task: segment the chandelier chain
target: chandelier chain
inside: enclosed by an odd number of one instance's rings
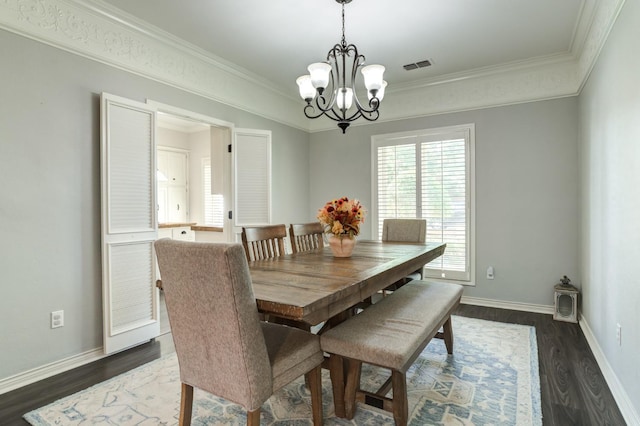
[[[342,46],[346,46],[345,29],[345,4],[343,1],[342,6],[342,41],[341,39]]]

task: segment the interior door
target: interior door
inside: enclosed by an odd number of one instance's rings
[[[146,104],[104,93],[101,98],[101,178],[102,200],[102,262],[103,284],[103,351],[108,354],[142,343],[159,335],[159,296],[155,284],[155,273],[153,243],[157,237],[156,197],[155,108]]]
[[[236,236],[236,241],[240,241],[239,235],[243,226],[263,226],[271,223],[271,132],[264,130],[242,129],[234,129],[234,135],[232,152],[233,158],[233,194],[234,198],[233,221],[233,231]]]

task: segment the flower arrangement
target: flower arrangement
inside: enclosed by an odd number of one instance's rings
[[[327,202],[324,207],[319,210],[317,217],[324,228],[324,232],[328,234],[332,234],[340,238],[345,237],[352,238],[359,234],[359,229],[365,218],[365,209],[358,200],[351,200],[347,197],[344,197]]]

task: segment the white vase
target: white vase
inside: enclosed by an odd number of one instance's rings
[[[348,236],[340,237],[333,235],[329,235],[328,242],[334,256],[335,257],[349,257],[351,256],[356,243],[355,238],[351,238]]]

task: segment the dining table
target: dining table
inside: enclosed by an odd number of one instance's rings
[[[286,255],[269,259],[250,261],[249,266],[255,297],[259,311],[263,314],[306,326],[312,326],[338,318],[350,309],[382,290],[409,275],[443,254],[446,247],[446,243],[407,243],[358,240],[350,257],[334,257],[329,247]]]

